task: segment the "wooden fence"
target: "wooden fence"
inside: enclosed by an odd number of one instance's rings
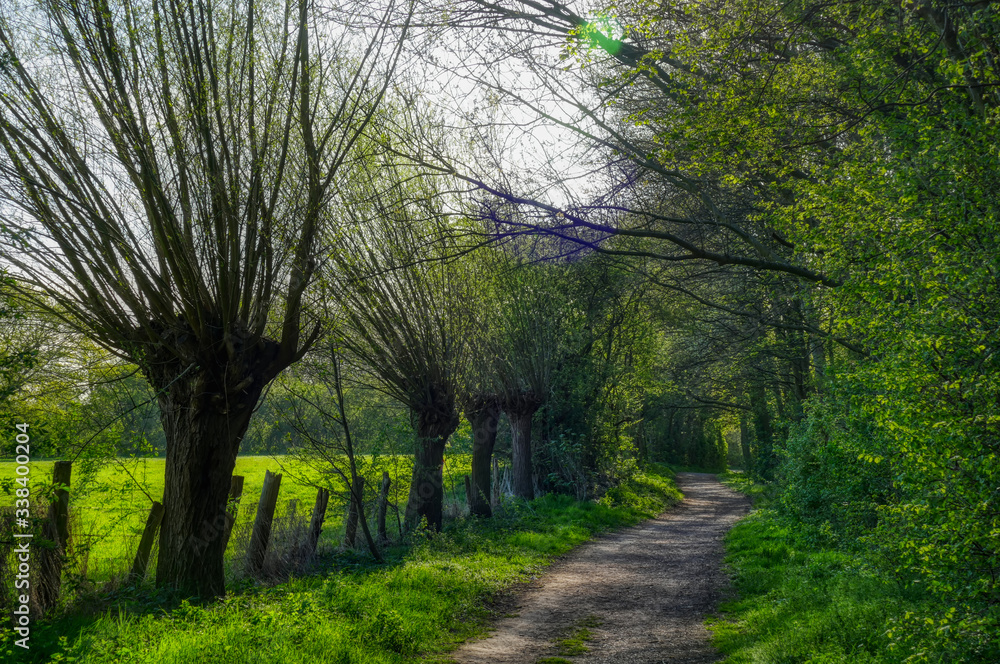
[[[16,587],[20,564],[18,548],[25,538],[14,535],[30,531],[30,563],[27,578],[32,615],[42,616],[58,604],[69,579],[73,587],[87,586],[88,574],[94,574],[88,555],[93,533],[83,532],[68,503],[72,467],[70,462],[60,461],[54,465],[53,483],[61,486],[48,506],[33,502],[27,528],[17,520],[14,507],[0,508],[0,610],[10,615],[24,590]],[[241,508],[244,477],[233,476],[223,536],[227,545],[227,582],[248,576],[261,577],[282,574],[305,567],[315,557],[330,497],[327,490],[319,488],[312,510],[299,510],[298,501],[289,501],[283,516],[275,516],[281,477],[267,471],[259,502],[242,506],[245,517],[252,511],[254,519],[238,519]],[[158,534],[165,508],[158,502],[152,502],[140,537],[124,544],[125,554],[116,559],[108,583],[142,584],[155,566]]]

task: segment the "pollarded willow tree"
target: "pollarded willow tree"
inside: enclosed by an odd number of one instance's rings
[[[409,409],[416,436],[412,476],[405,516],[405,527],[412,528],[425,518],[429,527],[440,530],[442,524],[444,452],[449,438],[459,424],[457,397],[466,350],[468,291],[473,285],[448,259],[459,253],[434,178],[417,178],[389,160],[371,157],[357,161],[350,180],[344,183],[340,193],[346,204],[340,207],[332,250],[323,280],[329,287],[329,320],[336,341],[360,363],[373,385]]]
[[[283,369],[300,358],[319,333],[319,325],[305,325],[301,307],[314,276],[316,245],[330,185],[385,92],[406,32],[408,8],[387,4],[381,24],[362,33],[334,24],[306,0],[174,1],[39,0],[20,7],[5,5],[0,20],[0,194],[13,239],[3,241],[0,252],[25,285],[20,295],[56,313],[107,349],[138,365],[157,393],[167,444],[164,507],[156,582],[208,597],[224,593],[222,524],[236,453],[262,389]]]
[[[534,499],[534,486],[532,452],[532,420],[535,413],[547,400],[552,374],[560,348],[561,314],[558,297],[546,288],[544,271],[537,266],[512,261],[499,279],[497,323],[500,329],[502,355],[494,363],[500,404],[510,421],[512,436],[512,486],[515,497]]]
[[[516,242],[488,246],[472,256],[467,269],[477,282],[477,287],[466,313],[473,327],[468,339],[468,358],[461,376],[459,402],[473,432],[469,503],[471,513],[486,517],[491,516],[491,464],[501,412],[506,413],[511,424],[513,487],[515,496],[531,499],[534,495],[531,431],[533,414],[546,402],[552,372],[560,346],[559,335],[565,331],[561,324],[560,299],[545,282],[545,268],[517,258]]]
[[[496,323],[495,294],[497,290],[496,279],[503,251],[482,250],[473,254],[467,265],[468,278],[475,279],[477,287],[469,301],[466,314],[470,325],[470,332],[467,336],[467,358],[460,376],[457,402],[472,431],[472,453],[467,498],[471,515],[488,518],[492,516],[491,491],[492,462],[501,416],[501,386],[497,369],[498,363],[505,362],[501,328]]]

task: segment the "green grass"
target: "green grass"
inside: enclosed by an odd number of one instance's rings
[[[71,524],[76,546],[86,550],[86,578],[95,582],[106,581],[129,568],[153,500],[162,501],[165,459],[161,458],[139,458],[112,461],[90,472],[84,471],[82,464],[75,464],[70,489]],[[245,476],[243,496],[234,530],[252,524],[266,469],[283,475],[276,515],[280,517],[287,513],[289,500],[298,500],[298,514],[310,511],[316,498],[316,489],[311,483],[342,489],[343,483],[338,480],[319,481],[318,473],[291,457],[239,456],[234,474]],[[411,457],[387,456],[380,458],[378,467],[369,472],[369,487],[374,486],[384,469],[388,471],[393,481],[390,492],[390,503],[405,503],[412,465]],[[445,466],[445,490],[452,503],[465,504],[463,475],[469,473],[471,455],[450,455]],[[328,511],[320,544],[337,542],[342,535],[345,502],[334,497]],[[32,502],[43,502],[42,486],[51,480],[53,461],[31,461]],[[14,485],[0,491],[0,506],[14,505]],[[14,462],[0,462],[0,479],[14,478]]]
[[[766,507],[753,512],[732,529],[726,539],[727,557],[738,598],[723,605],[721,618],[709,621],[714,643],[726,656],[724,664],[995,664],[998,660],[996,627],[984,629],[981,617],[961,623],[941,619],[942,615],[962,616],[963,607],[955,607],[951,614],[919,591],[894,579],[883,567],[852,552],[817,547],[807,535],[807,526],[792,522]],[[743,486],[750,493],[759,493],[759,489]]]
[[[743,471],[737,471],[729,470],[719,474],[719,479],[733,489],[751,497],[755,498],[763,496],[766,491],[766,486],[760,483],[756,483]]]
[[[286,663],[389,664],[412,662],[428,656],[447,661],[446,653],[455,644],[483,630],[498,594],[539,574],[554,556],[565,552],[599,532],[630,525],[658,513],[681,497],[661,467],[598,502],[577,502],[565,496],[547,495],[529,503],[514,503],[494,520],[456,519],[434,538],[419,537],[412,545],[387,551],[387,565],[377,567],[358,557],[344,553],[327,573],[295,579],[274,587],[253,586],[206,605],[177,604],[154,593],[108,598],[101,615],[76,614],[33,626],[31,651],[25,662],[71,661],[93,663]],[[9,630],[0,643],[0,656],[12,650]]]
[[[723,606],[724,619],[713,624],[714,642],[727,656],[726,663],[770,664],[806,662],[830,664],[837,662],[859,664],[884,661],[878,658],[891,644],[874,626],[884,625],[898,608],[894,585],[868,571],[848,554],[842,552],[806,550],[797,543],[794,530],[779,522],[772,511],[758,510],[734,527],[727,538],[728,561],[735,573],[735,585],[740,598]]]
[[[595,616],[589,616],[576,622],[568,634],[568,635],[555,641],[557,648],[558,654],[562,656],[576,656],[584,654],[589,651],[589,647],[585,644],[592,639],[593,635],[590,629],[600,625],[600,620]]]

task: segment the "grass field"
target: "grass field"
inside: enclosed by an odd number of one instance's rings
[[[87,467],[84,463],[75,464],[70,489],[70,517],[75,546],[88,551],[78,559],[88,579],[95,582],[105,581],[127,570],[131,563],[153,500],[163,501],[164,458],[118,459],[98,467]],[[333,490],[320,543],[322,547],[336,544],[342,536],[346,504],[345,484],[336,476],[306,465],[291,457],[242,456],[237,459],[235,474],[244,476],[244,491],[234,533],[252,525],[266,470],[283,475],[276,514],[279,518],[286,514],[291,500],[298,500],[297,513],[311,512],[319,485]],[[385,456],[376,460],[366,457],[359,460],[365,468],[369,494],[373,494],[383,470],[389,471],[392,481],[389,499],[392,504],[404,505],[407,495],[412,462],[409,457]],[[451,455],[446,461],[444,482],[448,505],[454,513],[465,502],[463,474],[469,473],[470,455]],[[42,486],[51,481],[53,461],[34,461],[30,463],[33,501],[43,505]],[[13,462],[0,462],[0,482],[15,478]],[[13,487],[5,487],[10,490],[0,490],[0,506],[14,505]],[[395,517],[388,518],[390,533],[395,528]]]
[[[31,651],[19,654],[18,661],[136,664],[203,663],[222,664],[308,662],[312,664],[401,664],[413,662],[448,662],[447,652],[456,643],[482,631],[497,607],[492,603],[497,594],[538,574],[549,561],[602,531],[630,525],[661,512],[680,497],[665,467],[656,467],[608,493],[601,501],[577,502],[566,496],[546,495],[531,502],[511,501],[492,519],[447,519],[445,531],[430,538],[419,534],[385,552],[387,564],[377,565],[348,551],[326,559],[326,571],[272,586],[253,584],[236,589],[220,601],[196,605],[155,592],[109,595],[98,608],[66,614],[33,627]],[[0,658],[16,656],[9,629],[0,631]]]

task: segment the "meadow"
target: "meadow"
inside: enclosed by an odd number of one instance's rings
[[[70,520],[73,544],[76,548],[76,571],[95,583],[110,581],[129,570],[153,500],[162,501],[165,459],[161,458],[121,458],[95,465],[83,462],[75,464],[70,489]],[[244,476],[244,487],[230,548],[227,552],[227,563],[233,564],[233,545],[240,533],[246,536],[253,522],[266,470],[283,475],[275,518],[282,519],[288,516],[294,500],[297,515],[311,514],[319,486],[332,491],[320,540],[320,548],[336,547],[342,540],[347,501],[345,483],[330,468],[306,463],[292,456],[239,456],[234,474]],[[390,506],[406,504],[412,459],[398,454],[377,457],[359,457],[358,464],[367,480],[366,497],[373,498],[383,470],[389,472],[392,482],[389,495]],[[469,472],[471,456],[458,454],[448,456],[445,466],[446,509],[455,515],[465,503],[463,475]],[[31,461],[32,494],[36,509],[45,504],[44,487],[52,478],[53,460]],[[14,505],[13,487],[2,482],[15,477],[13,461],[0,462],[0,507]],[[394,508],[390,507],[387,526],[390,535],[398,535],[398,523]]]

